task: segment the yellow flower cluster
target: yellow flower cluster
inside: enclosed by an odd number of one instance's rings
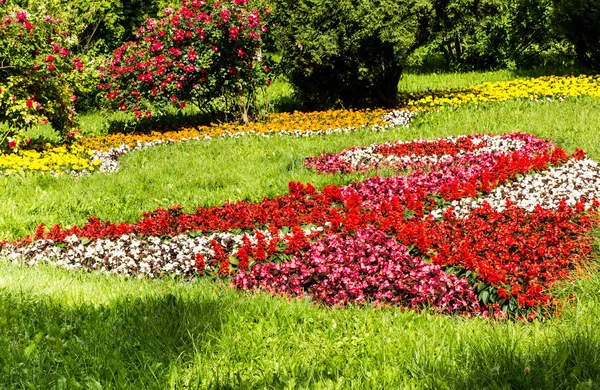
[[[90,161],[91,151],[80,144],[64,145],[56,147],[46,144],[45,149],[41,152],[34,150],[21,150],[15,153],[5,154],[0,154],[0,174],[8,175],[12,174],[37,171],[39,172],[54,173],[58,174],[68,172],[74,172],[86,170],[92,172],[101,161]]]
[[[211,124],[210,126],[200,126],[192,128],[185,128],[175,131],[122,134],[117,133],[104,136],[84,138],[81,142],[86,148],[105,151],[124,144],[134,147],[138,142],[145,143],[159,140],[164,141],[172,140],[177,141],[184,139],[214,137],[225,135],[234,135],[242,133],[252,133],[261,135],[274,134],[285,132],[324,132],[329,130],[368,127],[385,125],[383,118],[389,110],[379,109],[354,111],[350,110],[333,110],[318,112],[275,113],[270,115],[268,121],[252,123],[245,125],[234,123]]]
[[[401,96],[401,100],[407,107],[433,108],[456,107],[468,104],[474,104],[492,102],[500,102],[517,99],[531,99],[572,97],[585,96],[600,97],[600,75],[590,76],[582,75],[580,76],[548,76],[530,79],[521,79],[497,82],[488,82],[470,87],[444,91],[435,91],[417,94],[405,94]]]
[[[390,110],[374,109],[370,110],[334,110],[304,113],[277,113],[270,115],[267,121],[241,125],[237,123],[224,123],[180,129],[176,131],[122,134],[118,133],[105,136],[83,138],[70,146],[52,147],[48,144],[42,152],[32,151],[21,151],[10,154],[0,154],[0,174],[8,174],[31,171],[62,173],[84,171],[94,171],[102,161],[90,161],[93,150],[105,151],[125,144],[132,148],[152,142],[175,142],[185,140],[248,133],[267,135],[286,133],[305,134],[342,130],[353,130],[361,128],[385,127],[388,123],[383,118]],[[498,82],[489,82],[469,87],[445,91],[435,91],[426,93],[401,95],[401,99],[407,107],[420,110],[437,109],[489,102],[500,102],[517,99],[531,99],[588,96],[600,97],[600,75],[592,76],[554,76]]]

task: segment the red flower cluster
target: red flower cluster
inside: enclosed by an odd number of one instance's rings
[[[252,203],[244,201],[206,208],[202,207],[189,214],[181,213],[181,206],[174,206],[167,210],[159,208],[152,212],[144,213],[141,220],[136,223],[116,223],[104,222],[91,216],[88,222],[81,227],[76,226],[66,229],[56,225],[44,233],[43,224],[36,233],[35,239],[48,239],[62,243],[67,236],[74,235],[92,240],[104,238],[116,239],[124,234],[133,234],[145,236],[172,236],[184,233],[197,232],[207,233],[227,231],[233,229],[244,229],[248,231],[272,226],[278,228],[299,225],[314,225],[321,226],[332,221],[338,225],[344,222],[344,206],[339,210],[335,206],[343,203],[339,188],[334,186],[328,186],[318,192],[310,183],[305,186],[300,183],[289,182],[289,194],[270,199],[266,198],[260,203]]]
[[[288,194],[256,203],[239,202],[198,209],[191,213],[183,213],[180,206],[145,213],[140,221],[132,224],[103,222],[93,217],[83,226],[64,229],[57,225],[47,232],[41,224],[33,239],[57,242],[78,242],[82,240],[119,240],[125,235],[142,237],[202,237],[227,232],[237,235],[233,242],[209,238],[210,248],[198,248],[194,258],[176,260],[189,263],[198,273],[231,277],[236,287],[252,289],[259,287],[275,293],[307,295],[328,304],[361,303],[367,301],[395,304],[415,308],[429,305],[436,310],[467,313],[532,315],[553,305],[548,291],[557,280],[563,278],[589,256],[592,242],[590,231],[598,221],[596,213],[587,211],[583,200],[571,208],[564,202],[555,210],[538,207],[531,213],[508,202],[504,211],[494,210],[487,202],[464,217],[455,216],[452,207],[435,217],[427,213],[438,206],[437,202],[481,195],[522,175],[564,164],[570,157],[561,149],[548,150],[548,146],[532,138],[533,149],[523,145],[523,149],[506,155],[498,153],[457,156],[455,162],[462,164],[462,169],[452,166],[441,175],[432,170],[427,181],[421,172],[409,186],[396,186],[398,178],[373,178],[345,187],[327,186],[320,191],[311,185],[291,182]],[[15,243],[2,243],[0,248],[29,245],[32,239],[28,237]],[[583,152],[579,151],[570,158],[576,160],[584,158]],[[441,147],[450,152],[454,146],[442,143]],[[474,148],[478,146],[466,142],[460,148]],[[600,204],[595,200],[592,207],[597,210]],[[401,146],[393,153],[403,153]]]
[[[480,208],[475,210],[466,218],[456,218],[450,208],[440,222],[430,218],[406,221],[401,218],[394,219],[391,213],[379,226],[390,233],[406,245],[413,245],[424,255],[431,258],[432,262],[446,268],[450,267],[474,272],[477,276],[476,286],[491,286],[481,298],[483,304],[494,303],[505,311],[512,300],[523,308],[549,305],[550,301],[548,290],[558,279],[563,278],[583,259],[589,255],[593,238],[589,232],[596,221],[592,215],[583,214],[583,201],[575,208],[570,208],[563,202],[558,210],[547,210],[539,207],[530,213],[507,202],[507,209],[502,212],[494,210],[486,203]]]
[[[405,246],[401,245],[381,231],[371,226],[359,229],[353,236],[347,233],[329,235],[319,239],[305,252],[281,264],[270,263],[257,265],[248,273],[242,272],[232,280],[235,285],[243,289],[254,289],[260,287],[273,293],[302,296],[306,293],[315,299],[329,304],[342,305],[349,303],[360,304],[370,300],[376,304],[389,303],[419,310],[427,306],[439,311],[468,313],[479,312],[480,307],[472,290],[466,281],[443,271],[438,265],[426,263],[421,259],[410,255]]]

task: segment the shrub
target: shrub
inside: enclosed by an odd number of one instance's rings
[[[221,99],[229,109],[236,104],[243,120],[247,122],[256,109],[256,94],[259,88],[270,83],[268,76],[269,69],[261,52],[261,36],[267,29],[257,8],[250,10],[246,0],[233,0],[209,4],[202,1],[182,1],[182,7],[176,10],[169,8],[165,10],[166,17],[159,20],[149,19],[139,28],[135,41],[125,43],[114,51],[114,56],[99,87],[104,90],[108,106],[114,109],[133,112],[136,117],[149,116],[154,109],[160,109],[170,104],[180,109],[191,103],[206,111],[214,110],[216,101]]]
[[[360,2],[349,0],[273,0],[275,20],[274,34],[276,46],[283,54],[280,69],[293,85],[300,98],[310,107],[327,106],[338,104],[360,106],[368,105],[393,106],[397,104],[397,87],[409,55],[427,39],[426,26],[429,17],[430,7],[427,1],[364,0]]]
[[[82,72],[83,63],[69,52],[69,47],[73,42],[73,38],[66,33],[60,20],[49,15],[31,14],[22,9],[8,6],[3,1],[0,5],[0,78],[0,121],[6,125],[0,136],[0,149],[15,149],[23,145],[24,141],[23,131],[33,126],[48,123],[65,139],[73,138],[77,119],[73,104],[75,99],[73,87],[66,76],[73,72]]]

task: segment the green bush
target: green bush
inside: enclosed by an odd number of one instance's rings
[[[574,46],[578,62],[585,67],[596,70],[600,70],[600,2],[597,0],[553,0],[555,9],[555,13],[556,23],[560,30],[565,36]]]
[[[443,53],[448,69],[461,71],[476,70],[490,70],[504,68],[530,68],[543,65],[546,60],[544,53],[559,55],[556,51],[562,47],[552,23],[553,10],[551,0],[433,0],[434,16],[433,28],[434,37],[432,44],[439,52]]]
[[[431,9],[428,1],[414,0],[405,1],[382,0],[272,0],[275,18],[273,35],[277,49],[283,53],[278,70],[285,75],[292,84],[300,99],[310,108],[338,105],[361,106],[367,105],[392,106],[397,105],[397,86],[410,54],[427,39],[427,26]]]
[[[3,4],[28,10],[33,14],[45,15],[49,14],[60,20],[64,30],[68,31],[71,39],[70,51],[76,54],[85,65],[83,73],[70,74],[70,80],[77,98],[75,105],[77,111],[82,112],[97,109],[99,104],[99,92],[97,88],[100,78],[99,66],[103,59],[112,54],[112,50],[123,42],[134,39],[137,28],[145,19],[158,16],[161,10],[174,1],[166,0],[97,0],[93,1],[83,0],[5,0]]]

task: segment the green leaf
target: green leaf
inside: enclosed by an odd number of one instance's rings
[[[482,292],[480,296],[480,300],[482,301],[485,306],[486,304],[487,306],[490,295],[490,294],[488,290],[486,290]]]

